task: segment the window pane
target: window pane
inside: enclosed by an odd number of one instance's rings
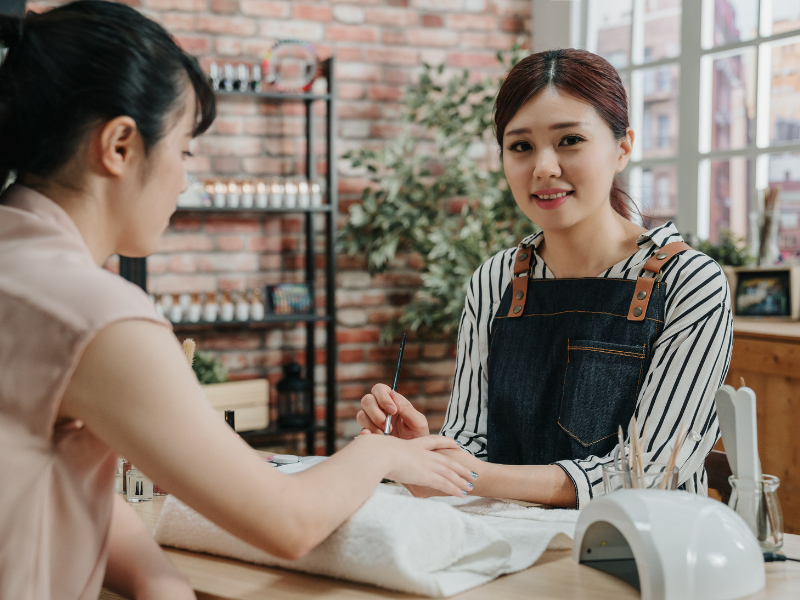
[[[712,88],[712,131],[711,146],[712,150],[720,150],[744,148],[752,144],[755,134],[756,55],[756,48],[748,48],[742,54],[714,60],[712,64],[713,81]]]
[[[770,116],[770,143],[792,142],[800,141],[800,42],[782,44],[773,44],[771,50]]]
[[[641,130],[643,158],[661,157],[674,155],[677,149],[678,117],[678,87],[680,70],[678,65],[666,65],[664,66],[642,70],[642,81],[644,106],[642,112],[643,118]]]
[[[714,0],[714,46],[720,46],[739,41],[753,40],[758,34],[758,17],[759,5],[758,0]]]
[[[628,66],[630,59],[632,0],[591,0],[588,24],[589,31],[587,36],[590,40],[596,38],[596,53],[605,58],[616,68],[622,68]],[[590,42],[589,49],[593,49]]]
[[[781,190],[779,201],[778,232],[779,248],[784,259],[800,257],[800,153],[770,154],[768,172],[770,185],[780,184]]]
[[[644,27],[644,63],[667,58],[672,58],[680,55],[681,17],[681,0],[647,0],[645,4]]]
[[[773,0],[772,5],[772,35],[795,30],[800,30],[800,0]]]
[[[750,164],[750,160],[744,157],[737,157],[727,160],[711,161],[709,227],[709,240],[715,243],[720,242],[719,235],[722,230],[732,231],[736,237],[749,239],[750,228],[749,215],[749,198],[752,187]]]
[[[641,189],[637,190],[631,189],[631,194],[634,199],[638,200],[645,227],[650,228],[668,221],[676,222],[677,202],[677,169],[675,165],[663,165],[663,166],[643,168],[641,172]]]

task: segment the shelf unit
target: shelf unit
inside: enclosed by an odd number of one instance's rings
[[[315,115],[314,108],[316,102],[324,102],[326,106],[326,195],[327,203],[317,207],[228,209],[224,208],[182,207],[175,212],[180,215],[223,215],[236,218],[251,219],[277,214],[298,213],[305,215],[305,282],[313,294],[317,269],[313,259],[315,244],[314,216],[318,214],[325,216],[325,314],[279,315],[269,314],[259,321],[248,321],[177,323],[173,325],[176,333],[215,331],[256,331],[281,323],[306,323],[306,378],[315,390],[315,354],[314,333],[317,322],[324,322],[326,330],[326,387],[325,422],[300,430],[282,430],[274,423],[264,430],[241,432],[241,436],[252,445],[261,445],[290,436],[305,435],[307,451],[313,452],[317,433],[324,433],[326,453],[330,455],[335,451],[336,351],[336,318],[335,295],[336,260],[336,219],[338,208],[335,144],[336,127],[334,59],[330,58],[321,63],[322,73],[328,80],[328,94],[264,92],[217,92],[218,98],[235,97],[248,97],[265,102],[303,102],[305,106],[306,176],[309,180],[316,176],[316,158],[314,150]],[[147,274],[146,259],[120,257],[120,274],[146,291]]]

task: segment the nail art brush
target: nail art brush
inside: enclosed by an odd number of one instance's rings
[[[403,333],[400,346],[392,387],[392,391],[396,391],[401,367],[404,348],[407,334]],[[392,415],[387,415],[384,432],[384,435],[389,435],[391,426]]]

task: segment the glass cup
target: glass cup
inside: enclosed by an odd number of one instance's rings
[[[776,476],[763,474],[761,481],[745,480],[740,480],[730,475],[729,480],[732,490],[728,506],[741,515],[743,504],[740,500],[746,494],[755,496],[757,513],[755,534],[763,552],[774,552],[782,549],[784,536],[782,513],[777,493],[780,481]],[[746,516],[744,521],[748,522]]]
[[[606,494],[622,489],[659,489],[676,490],[678,486],[678,476],[679,470],[676,466],[668,473],[666,464],[649,462],[643,465],[643,473],[641,477],[636,476],[634,471],[627,472],[619,468],[619,464],[612,463],[603,464],[603,481]],[[660,487],[665,480],[664,487]]]

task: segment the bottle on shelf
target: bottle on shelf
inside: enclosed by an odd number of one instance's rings
[[[212,292],[206,296],[205,303],[203,307],[203,320],[207,322],[216,322],[219,311],[219,306],[217,303],[217,299],[216,294]]]
[[[235,309],[229,292],[223,292],[222,299],[220,304],[220,308],[219,315],[221,321],[228,322],[233,321]]]
[[[255,187],[251,181],[245,181],[241,187],[242,194],[241,195],[241,204],[242,208],[249,209],[253,207],[254,203],[254,195]]]
[[[290,208],[294,208],[297,206],[297,202],[298,188],[297,184],[292,181],[287,181],[284,187],[285,191],[284,198],[283,202],[285,207]]]
[[[182,310],[185,314],[187,312],[191,303],[191,293],[182,293],[179,297],[179,302]]]
[[[234,295],[235,315],[237,321],[245,321],[249,320],[250,306],[245,294],[238,293]]]
[[[155,309],[157,313],[160,317],[164,317],[164,312],[160,295],[151,295],[154,305]]]
[[[191,299],[190,304],[188,308],[187,321],[195,323],[200,321],[202,314],[202,305],[200,304],[199,293],[191,293]]]
[[[235,80],[234,70],[233,66],[229,63],[224,64],[224,76],[222,82],[222,89],[229,92],[234,90],[234,78]]]
[[[213,203],[215,208],[224,208],[226,205],[226,200],[227,186],[221,181],[217,181],[214,185],[214,190]]]
[[[266,183],[262,181],[258,181],[256,185],[255,205],[259,208],[267,208],[268,204],[268,187]]]
[[[220,88],[221,79],[219,68],[216,62],[211,62],[209,69],[209,79],[213,90],[217,92]]]
[[[228,183],[227,208],[239,208],[240,204],[240,193],[239,186],[237,182],[232,180]]]
[[[172,294],[172,303],[169,310],[169,320],[174,323],[182,321],[183,317],[183,311],[178,294]]]
[[[130,502],[139,502],[148,501],[153,499],[153,482],[134,466],[127,472],[126,498]]]
[[[234,84],[234,88],[238,90],[243,92],[248,90],[250,85],[249,76],[249,70],[245,64],[239,64],[237,70],[237,78]]]
[[[309,185],[307,181],[303,180],[298,183],[298,188],[297,205],[301,208],[308,208],[311,204]]]
[[[252,72],[252,79],[250,85],[252,91],[257,93],[262,91],[262,77],[261,68],[259,64],[254,64]]]
[[[270,187],[269,205],[273,208],[281,208],[283,205],[284,190],[284,185],[277,180],[277,178],[272,180],[273,181]]]
[[[265,306],[262,298],[261,289],[257,287],[253,292],[250,304],[250,316],[251,320],[259,321],[263,319],[265,314]]]
[[[322,200],[321,187],[319,183],[313,182],[311,185],[311,206],[318,207],[322,205]]]

